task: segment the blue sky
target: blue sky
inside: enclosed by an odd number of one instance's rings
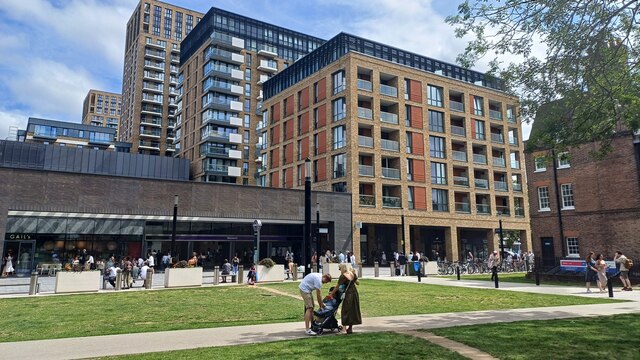
[[[134,0],[2,0],[0,11],[0,100],[0,139],[6,138],[10,125],[24,128],[28,117],[33,116],[76,122],[81,122],[82,103],[87,92],[92,88],[120,93],[123,67],[125,26],[138,1]],[[205,13],[213,4],[220,8],[322,38],[328,39],[341,31],[347,32],[448,62],[455,62],[456,55],[464,49],[465,41],[455,38],[453,28],[443,22],[446,16],[455,13],[458,1],[434,0],[294,0],[168,0],[169,3]],[[485,68],[481,62],[476,69],[481,71]]]

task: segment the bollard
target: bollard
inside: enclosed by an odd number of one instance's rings
[[[499,288],[499,282],[498,273],[496,270],[495,275],[494,281],[495,283],[495,287],[496,289]]]
[[[363,268],[362,263],[361,263],[357,265],[357,270],[359,279],[360,278],[362,278],[363,272]]]
[[[421,282],[421,275],[422,277],[421,270],[421,266],[420,261],[417,261],[416,263],[418,264],[417,269],[415,269],[415,263],[414,264],[414,270],[416,270],[417,275],[418,282]]]
[[[34,272],[31,273],[29,289],[29,295],[36,295],[38,291],[38,273],[34,271]]]
[[[146,278],[144,282],[144,288],[147,289],[151,289],[152,287],[153,276],[154,272],[153,268],[149,268],[147,271]]]
[[[292,275],[293,279],[293,281],[297,281],[298,279],[298,264],[296,263],[292,264],[294,265],[294,270]]]
[[[379,264],[376,260],[376,262],[374,262],[374,276],[375,278],[379,277]]]
[[[218,285],[219,283],[219,266],[214,266],[213,284],[214,285]]]
[[[314,273],[318,272],[317,264],[314,263],[312,266],[312,272],[314,272]]]
[[[239,266],[238,269],[238,273],[237,280],[238,284],[243,284],[243,278],[244,266]]]
[[[403,267],[404,273],[401,275],[405,276],[408,276],[408,261]]]
[[[538,270],[537,267],[534,269],[535,273],[534,272],[536,286],[539,286],[540,284],[540,275]]]
[[[609,297],[612,298],[614,297],[613,292],[613,285],[612,280],[609,276],[607,283]]]
[[[122,271],[119,269],[118,269],[116,274],[115,287],[115,291],[117,291],[121,290],[122,284]]]
[[[460,280],[460,267],[458,266],[456,266],[456,274],[457,280]]]
[[[395,263],[393,262],[391,263],[390,264],[390,276],[393,277],[395,276],[395,268],[396,270]]]

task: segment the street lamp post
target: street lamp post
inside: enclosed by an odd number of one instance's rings
[[[404,229],[405,225],[405,221],[404,208],[401,208],[401,224],[402,238],[401,236],[402,242],[402,252],[404,255],[406,251],[405,246],[405,233]]]
[[[304,266],[304,274],[306,275],[310,273],[310,268],[309,263],[311,243],[311,160],[307,158],[305,161],[305,200],[304,204],[305,208],[304,240],[302,252],[302,258]],[[306,252],[309,251],[309,254]]]
[[[500,256],[501,260],[503,260],[502,257],[504,257],[504,241],[503,230],[502,219],[499,219],[499,223],[500,241],[500,246],[501,252]]]
[[[178,195],[174,195],[173,220],[172,225],[171,250],[171,254],[172,258],[178,259],[176,252],[176,238],[177,216],[179,200],[179,196]]]
[[[255,236],[254,247],[254,253],[253,262],[254,264],[258,264],[259,259],[260,243],[260,230],[262,226],[262,224],[261,220],[255,220],[253,224],[254,236]]]
[[[320,206],[319,202],[316,202],[316,265],[318,269],[318,272],[320,272],[320,259],[321,254],[320,233]]]

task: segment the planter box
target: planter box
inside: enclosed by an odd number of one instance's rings
[[[333,280],[334,279],[338,279],[341,274],[341,273],[338,267],[341,264],[337,263],[327,263],[323,264],[323,275],[330,274]],[[352,268],[350,264],[348,263],[344,263],[346,264],[348,269]]]
[[[430,261],[425,264],[424,272],[428,275],[438,275],[438,269],[437,262],[435,261]]]
[[[264,282],[268,282],[285,281],[285,269],[283,264],[277,264],[270,268],[261,265],[257,265],[256,269],[257,271],[257,279],[260,283]],[[248,268],[244,270],[244,283],[247,283],[247,279],[249,271]]]
[[[192,268],[174,268],[166,269],[164,275],[164,288],[185,287],[193,287],[202,286],[202,277],[203,271],[202,267],[196,267]]]
[[[65,293],[88,292],[96,292],[100,289],[101,281],[101,275],[100,271],[90,271],[74,272],[58,271],[56,275],[55,293]]]

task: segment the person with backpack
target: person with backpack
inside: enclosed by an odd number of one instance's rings
[[[631,284],[629,278],[629,271],[634,265],[632,260],[628,258],[620,251],[616,251],[616,254],[614,258],[614,262],[620,265],[619,272],[620,277],[623,287],[622,291],[632,291]]]
[[[127,289],[131,288],[133,281],[132,275],[133,265],[129,257],[125,257],[124,261],[123,262],[123,268],[122,272],[124,276],[123,277],[124,287],[122,288],[127,288]]]

